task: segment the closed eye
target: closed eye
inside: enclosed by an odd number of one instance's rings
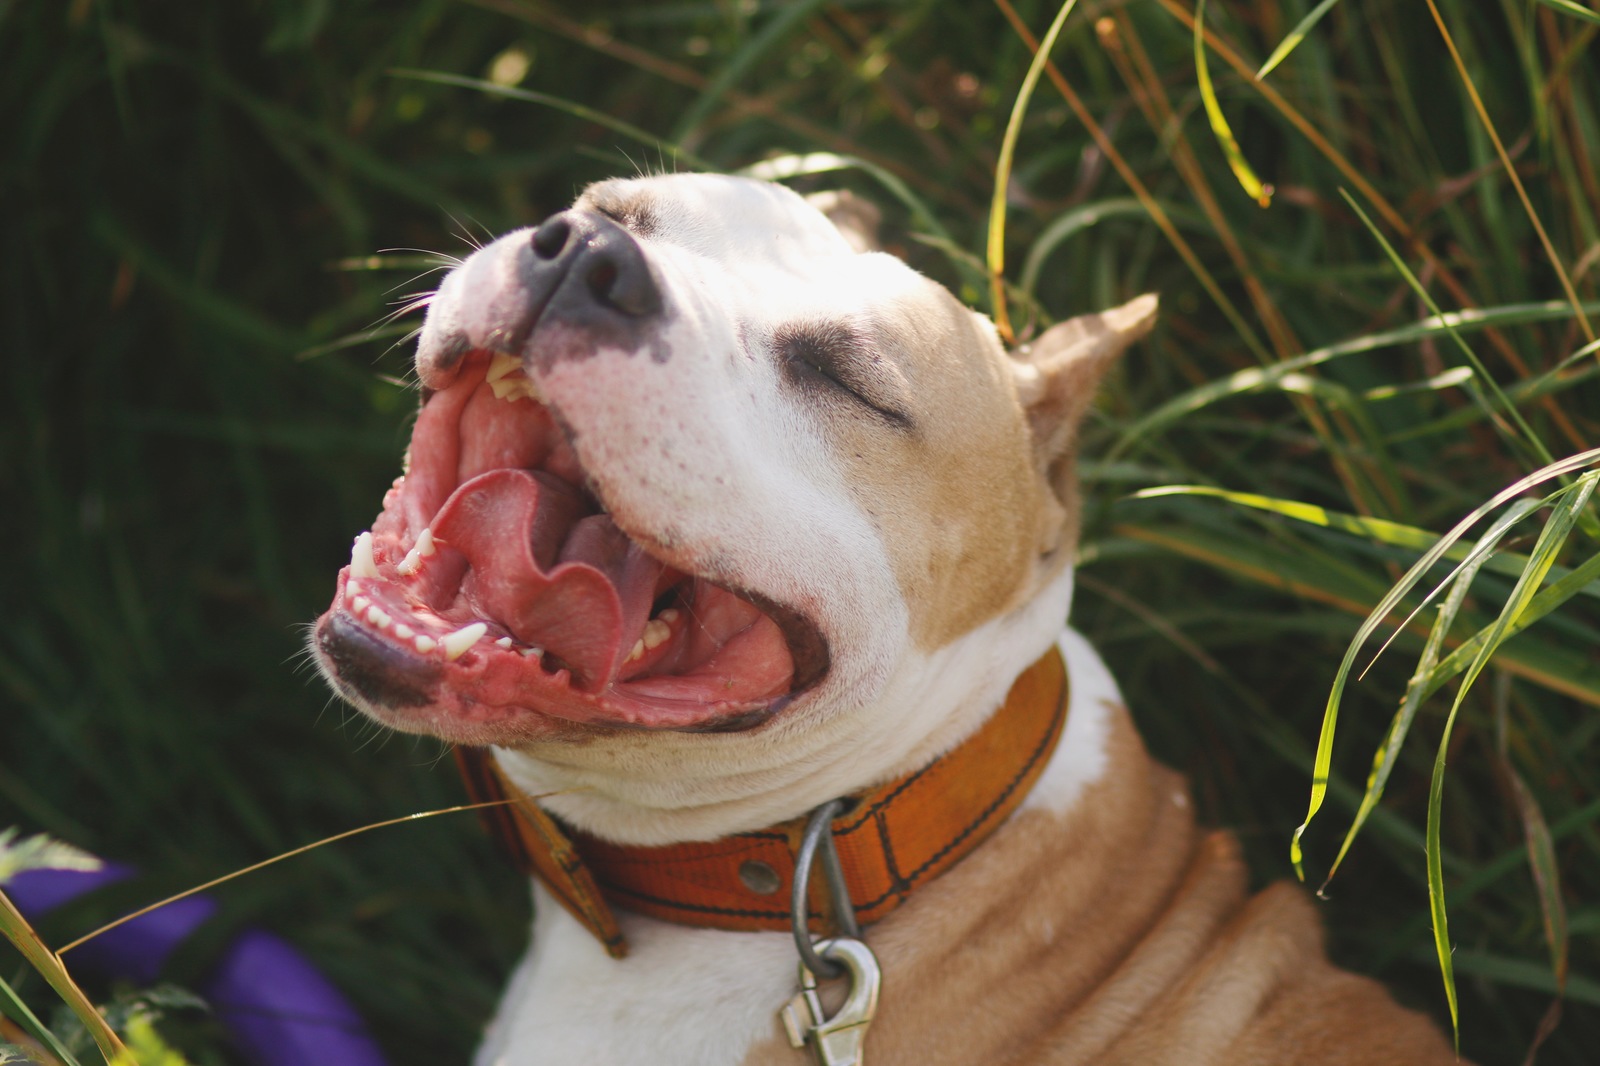
[[[892,374],[887,372],[882,360],[869,343],[848,327],[834,324],[804,324],[780,328],[774,335],[773,346],[785,375],[802,388],[825,388],[846,398],[902,428],[912,428],[912,420],[893,396]]]

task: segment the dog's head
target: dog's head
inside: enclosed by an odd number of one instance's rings
[[[1074,429],[1107,365],[1151,323],[1154,298],[1059,325],[1019,354],[1007,355],[988,321],[891,255],[858,251],[825,216],[785,187],[728,177],[685,175],[601,182],[536,229],[517,231],[480,250],[446,278],[431,302],[416,361],[424,396],[402,476],[357,548],[313,637],[321,668],[342,695],[384,724],[453,741],[523,747],[613,737],[624,731],[754,732],[874,703],[896,670],[1024,607],[1068,569],[1076,531],[1072,462]]]

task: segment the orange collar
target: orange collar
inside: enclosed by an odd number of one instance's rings
[[[487,748],[457,747],[457,758],[469,790],[478,802],[509,798],[515,802],[484,811],[490,829],[525,872],[539,877],[562,904],[599,939],[613,957],[624,956],[628,948],[611,910],[613,906],[681,924],[728,930],[789,930],[791,921],[790,887],[805,817],[714,841],[650,847],[618,845],[562,825],[507,779]],[[1060,653],[1052,648],[1017,679],[1002,706],[977,733],[924,768],[854,796],[854,806],[833,821],[834,839],[860,923],[866,924],[883,917],[906,900],[912,891],[967,855],[1020,804],[1044,768],[1064,728],[1067,705],[1067,679]],[[813,878],[809,921],[816,931],[826,931],[825,879]]]

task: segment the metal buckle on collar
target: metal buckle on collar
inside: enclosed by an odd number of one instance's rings
[[[799,1050],[809,1044],[820,1066],[863,1066],[863,1041],[875,1013],[881,982],[881,970],[872,951],[862,939],[833,838],[830,822],[847,807],[847,800],[835,799],[815,809],[810,816],[798,850],[791,900],[792,930],[799,956],[799,991],[779,1014],[791,1045]],[[807,924],[810,876],[819,848],[838,936],[813,943]],[[847,976],[848,991],[842,1007],[830,1017],[825,1012],[818,993],[818,981]]]

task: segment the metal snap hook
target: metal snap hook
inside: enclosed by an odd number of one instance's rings
[[[864,1059],[863,1042],[869,1025],[874,1018],[881,984],[881,970],[874,955],[864,942],[849,938],[836,938],[819,942],[816,946],[822,957],[831,961],[849,976],[850,986],[845,1002],[831,1018],[824,1013],[817,991],[817,976],[802,962],[799,967],[801,990],[779,1014],[792,1047],[800,1049],[809,1043],[820,1066],[862,1066]]]
[[[881,968],[869,947],[863,942],[831,830],[831,820],[848,807],[848,800],[836,799],[817,807],[810,815],[798,849],[791,898],[792,932],[801,961],[799,967],[800,991],[779,1013],[791,1045],[798,1049],[810,1045],[820,1066],[862,1066],[865,1033],[875,1014],[881,983]],[[838,937],[813,943],[807,924],[810,874],[819,849]],[[825,1014],[817,992],[818,980],[848,976],[849,990],[842,1008],[830,1017]]]

